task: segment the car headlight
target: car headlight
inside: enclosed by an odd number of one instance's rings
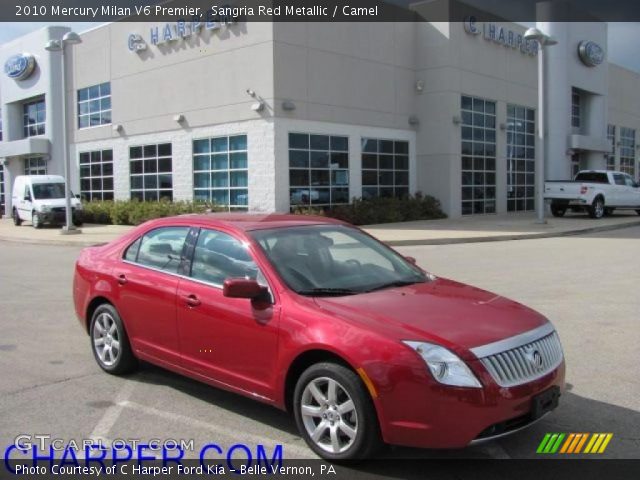
[[[40,207],[40,211],[43,213],[47,213],[51,211],[51,207],[47,205],[41,205]]]
[[[455,386],[478,388],[482,388],[482,385],[463,360],[449,350],[438,345],[425,342],[409,341],[402,342],[411,348],[420,355],[427,365],[435,380],[443,384]]]

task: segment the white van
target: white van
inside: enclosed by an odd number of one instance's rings
[[[17,176],[14,183],[12,195],[12,217],[15,225],[20,226],[23,221],[30,221],[35,228],[39,228],[46,223],[53,224],[65,224],[65,184],[63,176],[51,175],[34,175],[32,176]],[[72,196],[71,201],[73,223],[77,226],[82,225],[82,202],[78,199]]]

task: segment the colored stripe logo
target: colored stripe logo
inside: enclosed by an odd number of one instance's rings
[[[535,453],[542,454],[602,454],[606,449],[613,436],[613,433],[547,433],[542,440]]]

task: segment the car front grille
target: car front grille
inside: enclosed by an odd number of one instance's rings
[[[509,387],[529,382],[542,377],[555,369],[562,362],[563,356],[562,348],[557,334],[554,330],[552,333],[539,339],[480,359],[483,365],[491,375],[498,385],[505,387]]]
[[[66,208],[64,207],[55,207],[51,209],[51,212],[57,214],[61,213],[64,214],[66,210]],[[72,207],[72,212],[76,211],[75,210],[75,207]]]

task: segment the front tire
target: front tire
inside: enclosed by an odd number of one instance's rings
[[[312,450],[321,457],[328,460],[342,460],[367,458],[373,455],[381,444],[377,415],[371,399],[361,380],[355,372],[337,363],[322,362],[311,366],[299,377],[294,393],[294,411],[296,423],[301,435]]]
[[[39,229],[42,228],[42,222],[39,214],[38,213],[34,211],[32,214],[32,225],[35,229]]]
[[[22,222],[17,211],[18,210],[14,208],[12,212],[12,216],[13,220],[15,226],[21,226]]]
[[[99,366],[108,373],[115,375],[121,375],[133,371],[137,366],[137,360],[133,354],[124,326],[116,309],[111,305],[106,303],[99,306],[95,311],[91,319],[90,332],[91,347],[95,358]]]
[[[593,202],[591,207],[589,207],[589,217],[596,219],[600,219],[604,216],[605,212],[605,205],[603,197],[596,197]]]

